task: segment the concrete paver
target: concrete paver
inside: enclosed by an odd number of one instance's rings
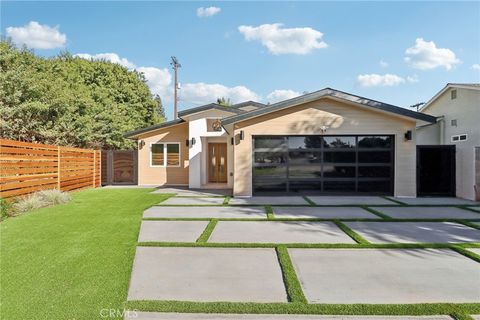
[[[409,198],[399,197],[401,198],[388,197],[409,205],[469,205],[478,204],[478,202],[473,201],[459,198],[449,197],[425,197]]]
[[[474,206],[470,207],[467,208],[469,208],[476,211],[480,212],[480,206]]]
[[[209,222],[207,221],[142,221],[138,241],[141,242],[195,242],[205,229]]]
[[[211,313],[207,314],[177,313],[166,313],[144,312],[131,311],[125,314],[125,320],[206,320],[291,320],[289,319],[296,320],[452,320],[452,318],[448,316],[382,316],[354,316],[332,315],[313,315],[273,314],[215,314]]]
[[[293,249],[289,249],[289,253],[307,299],[310,303],[372,303],[376,304],[389,303],[456,303],[477,302],[480,298],[480,277],[466,277],[465,274],[479,274],[479,268],[478,263],[455,252],[447,249]]]
[[[211,207],[204,206],[192,207],[184,206],[186,207],[176,206],[177,207],[154,206],[144,211],[143,218],[246,218],[250,219],[261,218],[265,219],[267,216],[264,207],[250,207],[240,206],[235,207],[209,206]]]
[[[222,205],[224,201],[224,197],[171,197],[164,201],[159,204],[160,206],[165,205],[199,205],[197,206],[206,205]]]
[[[382,197],[370,196],[308,196],[308,198],[318,205],[397,205],[397,203],[386,199]]]
[[[354,219],[358,218],[373,219],[382,219],[366,210],[359,207],[272,207],[275,217],[280,218],[293,218],[304,219],[313,218],[336,219]]]
[[[405,207],[401,206],[399,207],[375,207],[374,209],[387,215],[393,218],[404,219],[471,219],[480,219],[480,214],[475,213],[470,211],[454,207]]]
[[[255,197],[241,198],[233,198],[229,200],[229,205],[306,205],[310,204],[302,197],[298,196],[253,196]]]
[[[230,302],[286,302],[287,298],[281,271],[275,250],[270,248],[207,248],[199,247],[195,248],[183,247],[137,247],[128,295],[128,300],[171,300],[205,302],[223,301]]]
[[[340,229],[332,222],[285,221],[219,221],[212,233],[208,242],[225,243],[356,243],[351,238]]]
[[[448,222],[345,222],[345,224],[363,237],[368,241],[372,243],[449,243],[476,242],[480,242],[480,230],[475,229],[461,224]]]

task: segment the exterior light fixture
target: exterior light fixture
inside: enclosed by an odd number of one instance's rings
[[[138,146],[139,144],[139,149],[142,149],[145,145],[145,141],[144,140],[140,140]]]
[[[234,145],[234,141],[235,141],[234,137],[231,137],[231,145]]]
[[[187,139],[184,141],[186,142],[186,146],[189,147],[189,140]]]
[[[191,146],[195,145],[196,141],[194,137],[192,137],[191,142]]]
[[[409,130],[405,132],[404,136],[406,141],[408,141],[412,140],[412,132],[413,131]]]
[[[240,132],[240,140],[244,140],[244,132],[242,129]]]

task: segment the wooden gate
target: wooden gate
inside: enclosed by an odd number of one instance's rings
[[[102,153],[102,185],[133,185],[137,184],[137,169],[138,167],[137,150],[104,150]]]

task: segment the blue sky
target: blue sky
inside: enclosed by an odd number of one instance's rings
[[[161,95],[169,118],[172,119],[172,74],[169,64],[171,55],[177,56],[183,66],[180,70],[181,93],[180,110],[214,100],[219,95],[230,97],[235,103],[245,99],[256,99],[262,102],[273,102],[300,94],[330,87],[400,106],[406,106],[429,99],[448,82],[480,82],[480,2],[196,2],[10,2],[2,1],[1,34],[10,36],[16,43],[24,43],[41,56],[52,56],[63,50],[89,58],[103,57],[111,60],[119,57],[125,66],[144,72],[152,91]],[[204,7],[203,16],[196,11]]]

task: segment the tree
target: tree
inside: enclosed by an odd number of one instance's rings
[[[217,98],[217,104],[228,107],[233,105],[232,104],[232,103],[230,99],[229,98],[221,97],[222,98]]]
[[[2,138],[38,142],[50,144],[92,148],[117,149],[134,148],[134,142],[123,137],[123,133],[164,121],[163,107],[159,98],[153,98],[142,74],[116,64],[105,61],[91,61],[75,57],[65,51],[53,58],[36,57],[33,52],[25,48],[19,49],[8,41],[0,41],[0,107],[2,111],[0,117],[0,134]]]
[[[165,112],[161,98],[158,94],[155,94],[154,97],[155,102],[157,103],[156,112],[157,115],[160,121],[158,122],[164,122],[166,118],[165,113]]]

